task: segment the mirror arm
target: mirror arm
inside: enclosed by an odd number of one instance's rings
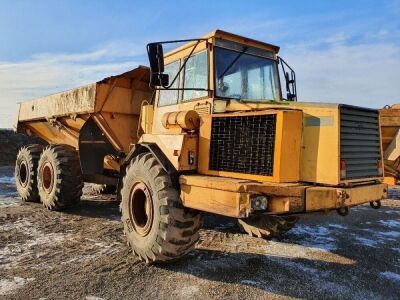
[[[282,58],[278,56],[278,63],[281,64],[281,68],[283,73],[283,75],[285,78],[286,90],[288,99],[286,100],[293,101],[297,101],[297,96],[296,79],[295,72]],[[291,78],[289,77],[289,73],[290,72],[286,72],[286,68],[288,68],[288,71],[290,71]],[[290,86],[291,88],[292,86],[292,92],[291,90]]]

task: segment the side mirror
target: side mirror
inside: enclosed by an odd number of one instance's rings
[[[164,86],[162,87],[168,86],[169,81],[169,77],[167,74],[163,74],[164,70],[164,60],[163,49],[162,44],[158,43],[151,43],[147,45],[147,49],[150,66],[151,75],[150,80],[150,85],[154,87],[155,86]]]

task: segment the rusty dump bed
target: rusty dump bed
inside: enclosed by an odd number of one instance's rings
[[[130,71],[116,76],[109,77],[95,83],[71,90],[37,99],[19,104],[15,129],[21,133],[38,136],[52,144],[68,144],[78,149],[80,145],[80,137],[82,126],[97,126],[105,136],[116,152],[129,152],[129,144],[138,142],[138,127],[141,105],[144,100],[149,100],[152,92],[148,85],[149,79],[149,68],[140,66]]]

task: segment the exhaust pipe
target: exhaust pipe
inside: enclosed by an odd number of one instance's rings
[[[370,202],[370,206],[375,209],[379,209],[381,206],[381,201],[379,200],[375,200],[377,201],[372,201]]]

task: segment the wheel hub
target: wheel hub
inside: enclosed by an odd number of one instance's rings
[[[135,184],[132,188],[130,193],[129,206],[130,218],[133,224],[135,231],[141,236],[145,236],[149,233],[152,226],[153,218],[153,207],[152,198],[149,190],[147,186],[142,182],[140,182]]]
[[[41,177],[42,181],[42,186],[44,190],[48,193],[49,193],[53,190],[54,182],[54,171],[52,166],[51,163],[47,162],[46,162],[41,169],[40,172]]]
[[[29,169],[26,161],[24,160],[22,161],[21,162],[19,168],[19,174],[18,179],[20,183],[23,187],[26,187],[28,183],[29,173]]]

